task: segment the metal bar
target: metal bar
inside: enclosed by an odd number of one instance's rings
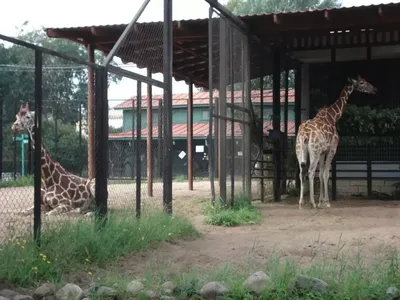
[[[163,182],[164,186],[163,191],[163,202],[165,211],[170,214],[172,213],[172,135],[172,75],[173,69],[172,65],[173,61],[172,42],[173,44],[172,27],[172,0],[164,0],[164,10],[163,43],[163,66],[164,82],[165,86],[164,91],[164,110],[165,114],[164,119],[164,173]]]
[[[188,163],[188,182],[189,190],[193,190],[193,83],[191,79],[190,78],[189,87],[188,107],[187,116],[187,143]]]
[[[208,71],[209,79],[209,130],[208,135],[209,139],[208,146],[208,154],[209,174],[211,194],[211,198],[210,200],[211,204],[215,204],[215,196],[214,173],[214,151],[213,130],[213,117],[212,117],[214,109],[213,98],[213,91],[214,87],[213,80],[213,37],[212,39],[213,31],[213,19],[212,21],[213,10],[211,6],[209,7],[208,30],[208,63],[209,73]],[[214,132],[216,132],[215,128]]]
[[[144,0],[143,4],[142,4],[131,21],[127,26],[116,42],[104,61],[103,66],[107,67],[111,62],[118,49],[119,49],[121,45],[128,35],[130,31],[131,31],[133,26],[138,20],[146,8],[150,1],[151,0]]]
[[[280,111],[281,107],[280,100],[280,90],[281,68],[280,64],[281,56],[281,48],[274,48],[273,69],[273,130],[276,131],[281,132],[280,123]],[[279,202],[281,194],[280,188],[281,182],[281,161],[280,140],[274,143],[274,150],[275,170],[274,193],[274,201]]]
[[[81,59],[52,50],[39,46],[11,37],[0,34],[0,39],[1,39],[20,46],[31,49],[35,51],[39,51],[44,54],[46,54],[60,58],[61,58],[68,61],[87,66],[90,66],[94,68],[99,68],[99,65],[94,64],[96,63],[91,63]]]
[[[96,114],[95,123],[95,164],[95,203],[96,208],[95,210],[96,224],[99,228],[105,225],[108,208],[108,202],[107,177],[109,161],[108,150],[108,100],[107,96],[108,80],[108,74],[106,68],[96,70],[95,75],[95,116]]]
[[[246,113],[250,115],[251,113],[251,111],[250,110],[234,104],[230,103],[226,103],[227,108],[234,108],[236,110]]]
[[[227,67],[226,63],[227,57],[227,46],[226,41],[227,25],[227,20],[223,17],[219,18],[220,26],[219,30],[220,48],[220,55],[219,59],[220,63],[219,74],[219,114],[222,116],[226,116],[226,88],[227,84],[226,80],[227,74]],[[220,197],[223,203],[227,203],[226,178],[226,119],[219,117],[218,120],[219,138],[218,136],[219,141],[218,145],[219,147],[218,152],[219,162],[218,167],[219,173]]]
[[[3,100],[3,96],[1,90],[0,93],[0,181],[2,181],[3,167],[3,104],[4,106]],[[30,161],[28,156],[28,172],[30,172],[29,165]],[[28,139],[28,144],[30,140],[31,139]],[[28,152],[28,154],[29,156],[30,152]],[[28,147],[30,146],[29,144]],[[28,150],[29,151],[29,147]]]
[[[88,102],[87,106],[88,120],[88,176],[90,179],[95,177],[95,163],[94,159],[95,155],[94,151],[95,145],[94,146],[95,141],[94,134],[94,112],[95,108],[94,99],[95,95],[94,94],[94,82],[95,78],[94,69],[89,66],[88,69]],[[90,44],[88,46],[88,61],[93,64],[95,60],[94,53],[94,46]]]
[[[142,152],[141,141],[141,132],[142,128],[141,119],[141,114],[142,90],[141,86],[142,84],[139,80],[137,83],[137,96],[136,123],[137,121],[136,128],[136,217],[140,219],[141,211],[141,156]]]
[[[285,69],[285,79],[284,83],[285,87],[285,92],[284,113],[284,139],[281,143],[281,149],[282,165],[283,166],[282,171],[282,177],[281,192],[282,194],[286,194],[287,177],[287,172],[288,166],[287,162],[285,158],[285,154],[288,153],[287,145],[288,131],[288,113],[289,105],[288,107],[289,89],[289,70],[287,66]]]
[[[234,56],[234,45],[233,41],[234,37],[234,28],[231,26],[229,26],[228,29],[229,34],[228,34],[230,49],[229,53],[229,57],[230,75],[231,99],[230,107],[231,111],[231,117],[233,118],[235,117],[234,102],[235,95],[234,94],[234,68],[233,64]],[[235,185],[235,129],[235,122],[231,120],[231,156],[230,154],[231,160],[231,175],[230,173],[231,179],[231,202],[230,204],[233,208],[235,199],[234,197],[235,193],[234,191]]]
[[[252,40],[262,46],[266,51],[270,53],[270,48],[265,47],[261,42],[259,38],[252,34],[251,30],[250,30],[248,25],[242,21],[239,17],[235,15],[228,9],[223,5],[218,2],[218,0],[204,0],[212,7],[219,11],[223,16],[231,21],[240,31],[247,36],[251,37]]]
[[[161,178],[163,177],[163,167],[162,163],[163,159],[162,160],[163,150],[162,145],[163,119],[163,110],[162,99],[159,99],[158,112],[158,139],[157,143],[158,157],[158,173],[157,173],[160,179]]]
[[[16,141],[17,137],[17,133],[15,132],[13,132],[14,137],[13,150],[13,167],[14,165],[13,179],[16,180],[17,166],[17,143]],[[15,101],[14,104],[14,114],[15,116],[18,112],[18,101]],[[36,73],[36,70],[35,71]]]
[[[153,146],[152,148],[153,140],[153,112],[152,101],[153,103],[152,94],[152,86],[149,84],[147,84],[147,148],[147,153],[146,157],[147,163],[147,193],[149,197],[153,197]],[[151,70],[147,68],[147,77],[151,79]]]
[[[335,70],[336,64],[336,55],[337,35],[335,31],[333,39],[333,45],[331,50],[331,54],[330,75],[330,80],[335,80],[336,76],[336,68]],[[337,173],[336,158],[336,154],[332,161],[332,200],[336,200],[337,198]],[[334,98],[335,96],[334,85],[330,85],[330,89],[329,98]]]
[[[107,67],[110,72],[115,74],[118,75],[129,78],[133,80],[140,81],[144,83],[150,84],[157,87],[162,88],[166,87],[164,86],[166,85],[162,82],[154,79],[151,79],[145,76],[138,74],[132,72],[112,65],[110,65]]]
[[[135,147],[135,129],[137,133],[137,128],[135,125],[136,118],[135,111],[135,103],[135,99],[133,96],[131,100],[132,102],[132,109],[131,113],[132,113],[131,117],[132,129],[131,146],[133,151],[132,152],[132,163],[131,176],[133,180],[135,177],[135,163],[134,161],[136,156],[136,152],[139,150]],[[137,99],[136,98],[136,103],[137,103]]]
[[[262,61],[260,68],[260,114],[262,125],[261,137],[262,145],[261,151],[263,160],[262,163],[264,168],[264,156],[263,152],[264,142],[264,74],[264,62]],[[264,175],[264,171],[262,172],[261,181],[261,202],[265,203],[265,188]],[[262,52],[260,56],[261,57],[263,57]]]
[[[251,186],[251,146],[252,142],[251,137],[251,123],[249,115],[243,115],[245,120],[250,123],[244,127],[244,131],[243,140],[245,148],[244,147],[245,151],[243,151],[244,165],[244,181],[245,185],[244,190],[247,195],[249,204],[251,204],[252,199]],[[242,65],[245,71],[245,76],[241,79],[245,81],[244,82],[246,94],[245,101],[246,102],[242,104],[245,108],[250,109],[252,104],[251,101],[251,81],[250,68],[251,60],[249,48],[250,43],[249,42],[248,36],[244,36],[242,40],[242,62],[245,62]]]
[[[246,88],[245,77],[246,72],[245,67],[244,55],[243,46],[243,36],[240,42],[241,52],[240,58],[241,72],[240,76],[242,81],[242,106],[245,107],[245,92]],[[246,187],[245,179],[246,161],[245,163],[246,151],[246,143],[245,138],[244,138],[246,134],[245,129],[246,125],[243,126],[242,139],[242,190],[245,191]],[[242,115],[242,121],[241,119],[243,125],[245,121],[246,123],[245,117],[246,116]]]
[[[36,49],[35,54],[35,130],[34,128],[35,136],[35,150],[34,154],[35,158],[34,173],[34,222],[33,227],[34,235],[34,239],[38,247],[40,247],[41,237],[41,170],[42,136],[42,117],[43,79],[43,53]]]
[[[79,153],[80,157],[79,158],[80,164],[80,168],[79,173],[81,177],[82,175],[82,165],[85,165],[83,164],[82,153],[82,102],[83,101],[79,100],[79,111],[78,109],[79,114],[78,118],[79,120]]]

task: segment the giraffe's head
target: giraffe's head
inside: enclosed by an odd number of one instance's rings
[[[34,112],[29,110],[29,104],[21,104],[20,108],[17,114],[16,115],[16,120],[13,124],[11,128],[13,132],[28,131],[32,131],[35,122],[34,119]]]
[[[353,84],[354,89],[361,92],[369,94],[374,94],[378,92],[378,89],[375,87],[370,83],[360,76],[358,75],[356,79],[348,78],[349,81],[352,86]]]

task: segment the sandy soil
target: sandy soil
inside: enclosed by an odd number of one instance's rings
[[[290,199],[278,204],[264,204],[256,202],[257,206],[263,211],[264,217],[262,224],[258,225],[229,228],[210,226],[203,223],[204,216],[200,213],[202,203],[209,200],[209,182],[195,182],[195,191],[189,191],[186,182],[174,183],[174,213],[188,216],[199,230],[205,235],[196,241],[180,241],[166,244],[155,249],[147,249],[128,259],[121,261],[124,272],[138,275],[150,265],[154,266],[167,265],[169,270],[187,270],[195,265],[201,268],[213,267],[230,262],[237,264],[244,264],[250,259],[261,263],[271,256],[289,257],[304,264],[311,262],[315,257],[334,258],[344,253],[356,253],[362,249],[363,257],[373,257],[379,252],[400,247],[399,223],[400,210],[398,201],[349,200],[331,202],[333,208],[313,209],[308,205],[302,211],[298,210],[297,199]],[[0,225],[4,237],[9,231],[10,212],[30,206],[33,192],[31,188],[0,189],[0,208],[1,212]],[[127,206],[134,205],[134,185],[111,185],[109,191],[111,207]],[[142,192],[144,203],[161,202],[162,192],[161,183],[154,186],[154,198],[146,197],[147,190],[144,185]],[[30,217],[14,222],[14,226],[30,226]],[[25,202],[20,201],[20,205],[10,205],[21,199],[26,196]]]

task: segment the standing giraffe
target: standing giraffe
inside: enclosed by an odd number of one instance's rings
[[[87,212],[94,201],[93,180],[89,180],[72,174],[67,171],[57,162],[51,158],[43,143],[41,145],[41,158],[40,162],[41,170],[41,211],[46,213],[46,215],[52,215],[70,212],[92,214]],[[28,103],[25,105],[21,104],[19,111],[16,116],[16,120],[13,124],[11,128],[13,132],[28,131],[31,141],[32,148],[35,149],[34,126],[34,112],[30,111]],[[26,215],[33,213],[34,205],[30,208],[22,211],[21,214]]]
[[[314,208],[316,208],[314,197],[314,181],[315,171],[319,162],[320,195],[318,207],[320,207],[322,199],[330,208],[328,192],[328,186],[330,166],[337,149],[339,138],[336,127],[336,123],[342,115],[346,103],[351,93],[355,90],[369,94],[374,94],[378,91],[376,88],[358,75],[356,79],[348,79],[350,83],[344,86],[337,101],[328,107],[321,108],[313,119],[303,121],[299,127],[298,134],[296,140],[296,154],[300,169],[300,175],[299,173],[301,187],[300,192],[299,209],[302,209],[304,189],[305,174],[303,172],[306,166],[308,154],[310,158],[308,173],[309,179],[310,201]]]

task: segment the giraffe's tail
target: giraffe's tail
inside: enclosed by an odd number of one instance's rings
[[[305,169],[307,163],[308,153],[308,137],[306,136],[302,137],[299,137],[297,140],[297,145],[296,149],[297,149],[296,154],[302,170],[306,170]]]

